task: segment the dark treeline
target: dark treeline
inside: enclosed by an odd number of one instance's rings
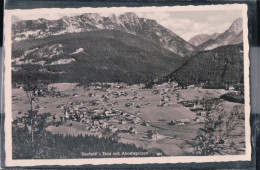
[[[52,72],[41,71],[42,67],[39,65],[33,65],[27,64],[19,67],[20,70],[18,71],[12,71],[12,85],[15,86],[18,84],[22,84],[29,83],[34,84],[32,83],[40,82],[46,84],[52,83],[58,81],[59,79],[59,78],[58,74],[50,73]]]
[[[147,152],[146,150],[137,147],[133,144],[126,144],[120,143],[112,138],[98,137],[85,135],[71,136],[72,135],[53,134],[49,132],[44,130],[39,133],[35,133],[34,141],[35,145],[33,147],[32,143],[30,130],[30,126],[19,127],[15,124],[12,129],[13,131],[13,159],[70,159],[75,158],[98,157],[107,157],[102,155],[102,152]],[[88,155],[90,156],[82,155],[83,151],[85,153],[93,153],[97,152],[99,154],[95,156]],[[116,156],[124,157],[123,155],[109,156],[112,157],[118,157]],[[150,152],[149,155],[144,156],[153,156]]]
[[[241,103],[244,104],[244,95],[242,94],[230,93],[226,93],[228,94],[224,94],[220,96],[220,98],[231,102]]]

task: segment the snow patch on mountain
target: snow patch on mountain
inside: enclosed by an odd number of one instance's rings
[[[56,61],[51,62],[51,65],[57,65],[64,64],[68,64],[75,61],[75,59],[74,58],[70,58],[68,59],[60,59]]]
[[[37,64],[44,65],[45,63],[46,62],[42,60],[38,61],[33,61],[36,59],[53,58],[51,57],[59,55],[63,53],[63,45],[61,44],[54,44],[52,45],[46,45],[41,48],[35,48],[28,50],[25,51],[21,56],[16,58],[12,58],[12,63],[17,65],[28,64]]]
[[[72,55],[80,53],[83,53],[84,51],[84,49],[82,48],[77,49],[75,52],[69,54]]]
[[[205,47],[205,50],[211,50],[215,48],[219,47],[219,44],[214,44],[210,46],[209,45],[206,49]]]
[[[54,44],[50,46],[44,46],[46,47],[42,48],[38,51],[38,55],[42,58],[51,58],[56,55],[59,55],[63,53],[63,47],[62,49],[63,45],[61,44]]]

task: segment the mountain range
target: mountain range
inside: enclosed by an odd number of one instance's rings
[[[188,55],[197,50],[194,46],[187,42],[179,36],[168,29],[159,24],[157,21],[138,17],[135,13],[128,12],[117,16],[113,14],[107,17],[102,16],[96,13],[88,13],[76,16],[70,17],[64,17],[58,20],[47,20],[42,18],[35,20],[26,20],[22,21],[14,22],[12,26],[12,40],[15,42],[31,39],[36,39],[48,37],[54,35],[59,35],[69,33],[84,32],[98,30],[117,30],[135,35],[142,38],[155,43],[159,44],[163,47],[181,56]]]
[[[239,44],[243,42],[243,29],[242,18],[237,18],[232,24],[226,31],[220,34],[216,33],[215,33],[211,35],[203,34],[192,37],[188,42],[196,46],[199,50],[200,51],[206,50],[210,50],[224,45]]]
[[[17,17],[13,18],[12,33],[12,74],[13,80],[19,83],[29,74],[40,79],[46,79],[55,82],[79,82],[83,84],[99,81],[114,82],[125,82],[130,84],[137,83],[144,83],[153,79],[167,75],[175,75],[178,82],[178,75],[185,76],[193,76],[193,75],[178,73],[174,70],[183,70],[187,69],[183,64],[189,62],[196,63],[196,66],[208,69],[200,55],[210,54],[206,61],[209,62],[211,55],[220,55],[213,50],[222,45],[224,50],[225,46],[231,44],[237,44],[242,42],[242,19],[237,19],[224,33],[208,35],[198,35],[187,42],[178,35],[161,25],[157,21],[138,17],[135,13],[125,13],[118,16],[112,15],[106,17],[93,13],[88,13],[71,17],[64,17],[58,20],[48,20],[44,19],[30,20],[21,20]],[[235,51],[221,52],[222,56],[233,55],[237,56],[237,48],[231,48]],[[188,68],[188,72],[193,72],[192,67],[196,73],[195,67],[191,64]],[[224,63],[215,63],[217,66]],[[204,50],[210,50],[208,53]],[[235,65],[229,65],[231,68]]]

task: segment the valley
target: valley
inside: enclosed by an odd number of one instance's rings
[[[193,148],[185,144],[185,141],[194,138],[199,128],[203,127],[204,119],[203,115],[197,116],[205,110],[202,105],[185,106],[183,103],[186,101],[200,100],[204,99],[217,98],[221,95],[230,91],[219,89],[204,89],[197,87],[192,87],[188,89],[179,89],[176,82],[155,85],[152,89],[143,89],[141,85],[135,85],[129,86],[123,83],[94,83],[88,87],[80,87],[75,83],[58,83],[49,85],[49,91],[52,91],[51,95],[38,96],[33,103],[33,108],[39,111],[38,114],[49,112],[52,116],[47,120],[53,124],[46,129],[53,134],[73,135],[71,136],[84,135],[93,135],[99,137],[111,137],[123,143],[134,144],[138,147],[141,147],[149,151],[154,150],[158,150],[154,153],[161,153],[167,156],[192,154]],[[18,119],[23,116],[29,108],[29,104],[25,92],[21,89],[13,89],[13,119]],[[238,135],[241,127],[237,127],[234,133],[235,143],[242,148],[243,139],[243,135]],[[225,109],[230,112],[235,105],[243,105],[225,101]],[[193,108],[202,108],[198,111],[192,111]]]

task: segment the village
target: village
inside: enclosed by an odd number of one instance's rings
[[[137,146],[141,146],[148,149],[155,148],[162,150],[166,155],[179,154],[182,152],[179,146],[184,140],[192,138],[196,134],[196,130],[201,127],[205,119],[206,113],[205,109],[202,104],[204,98],[217,97],[232,90],[208,90],[192,86],[182,90],[175,81],[170,83],[166,83],[154,85],[153,89],[145,89],[143,84],[129,86],[124,83],[93,83],[88,86],[82,87],[75,83],[62,83],[52,84],[45,90],[37,91],[36,97],[33,103],[35,109],[39,113],[50,112],[52,115],[48,121],[53,124],[46,129],[53,133],[59,134],[59,133],[72,135],[81,134],[93,135],[99,137],[112,137],[124,143],[133,143]],[[17,118],[25,113],[29,109],[16,103],[17,107],[13,108],[14,112],[13,117]],[[26,102],[26,97],[19,97],[15,95],[16,97],[13,96],[13,102],[21,103],[21,99]],[[22,88],[13,90],[17,94],[24,95]],[[189,94],[194,90],[198,94]],[[196,97],[194,98],[185,95],[191,95]],[[172,150],[167,148],[172,146]]]

